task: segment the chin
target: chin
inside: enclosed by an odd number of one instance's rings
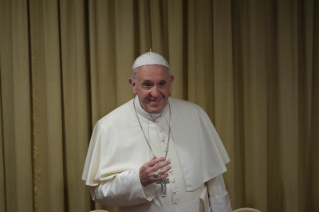
[[[150,108],[149,109],[149,113],[155,114],[159,114],[163,109],[165,107],[155,107],[157,108],[152,107]]]

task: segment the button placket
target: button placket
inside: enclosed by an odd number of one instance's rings
[[[176,178],[173,167],[176,165],[175,157],[170,150],[168,147],[169,151],[167,156],[167,160],[169,160],[172,162],[170,166],[172,167],[172,169],[168,171],[170,183],[169,183],[166,191],[170,193],[171,197],[172,204],[176,205],[181,204],[181,198],[179,192],[179,183],[176,183]],[[165,123],[163,118],[162,120],[158,118],[155,122],[153,122],[156,126],[158,141],[161,145],[162,150],[164,155],[165,155],[167,150],[168,134],[168,128],[167,123]],[[170,138],[170,145],[172,141],[173,143],[173,138]]]

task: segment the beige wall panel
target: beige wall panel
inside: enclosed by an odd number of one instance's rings
[[[187,0],[187,37],[188,41],[187,50],[187,65],[188,69],[187,76],[187,84],[188,82],[187,89],[188,89],[187,93],[188,95],[187,100],[193,102],[195,102],[196,91],[195,86],[195,76],[196,72],[194,71],[189,71],[191,70],[195,70],[195,64],[196,66],[195,59],[196,48],[195,46],[196,44],[195,39],[195,35],[194,31],[196,30],[196,21],[192,21],[196,19],[196,13],[192,10],[189,8],[195,8],[195,6],[196,2],[194,1],[189,0],[188,2]],[[194,59],[189,59],[189,58],[193,58]]]
[[[196,93],[196,98],[195,102],[204,108],[210,118],[214,119],[215,112],[214,103],[214,61],[212,56],[213,54],[213,30],[211,26],[213,25],[213,1],[205,1],[196,4],[196,31],[191,32],[195,34],[196,50],[194,58],[189,58],[189,60],[195,60],[195,69],[188,71],[195,72],[196,86],[195,85]]]
[[[188,3],[189,13],[187,17],[188,25],[188,38],[189,42],[188,49],[188,80],[190,87],[188,87],[188,100],[197,104],[198,104],[205,109],[210,118],[213,118],[214,114],[214,94],[213,90],[214,80],[214,69],[212,56],[213,52],[213,30],[211,27],[213,24],[213,3],[210,1],[193,2],[189,1]]]
[[[3,181],[3,187],[1,187],[1,207],[6,209],[2,211],[33,211],[32,178],[31,120],[30,97],[29,53],[27,15],[27,6],[26,2],[21,2],[1,1],[0,6],[0,13],[1,21],[0,28],[1,32],[0,49],[1,98],[2,119],[2,140],[1,145],[3,149],[1,164],[4,172],[1,173]]]
[[[3,112],[2,103],[2,98],[0,100],[0,140],[1,143],[0,148],[0,188],[2,188],[0,191],[0,211],[6,211],[6,193],[5,176],[5,168],[4,149],[4,145],[3,124],[3,119],[2,110]],[[3,96],[0,94],[1,98]],[[1,73],[0,71],[0,75],[1,77]],[[0,89],[3,90],[3,88]],[[0,13],[1,15],[1,10]],[[1,26],[0,28],[1,30]],[[1,62],[1,58],[0,60]]]
[[[233,82],[229,81],[228,83],[232,83],[233,95],[233,114],[234,118],[233,128],[234,132],[233,137],[233,141],[229,141],[228,145],[232,147],[231,158],[232,159],[231,164],[227,166],[233,165],[226,175],[232,177],[229,186],[230,191],[232,191],[231,196],[232,204],[233,208],[237,208],[246,206],[246,186],[245,181],[246,171],[245,167],[246,163],[245,144],[245,127],[243,123],[245,114],[244,101],[244,76],[243,65],[244,61],[243,58],[244,46],[243,42],[244,32],[246,32],[247,24],[244,24],[246,19],[242,18],[243,14],[247,14],[247,7],[243,7],[240,1],[236,1],[230,6],[234,8],[231,15],[231,23],[232,42],[230,51],[232,51],[232,61],[227,62],[226,59],[220,66],[221,71],[223,68],[222,64],[227,65],[228,69],[232,69],[233,78]],[[219,49],[223,49],[223,45],[218,45]],[[221,14],[229,14],[222,10]],[[225,51],[223,58],[227,58]],[[227,9],[230,5],[229,3],[226,7]],[[223,28],[223,23],[219,28]],[[216,57],[220,57],[215,52]],[[222,87],[218,88],[222,91]],[[231,170],[233,174],[230,173]],[[217,11],[218,7],[216,6]]]
[[[144,0],[138,0],[138,4],[134,4],[135,14],[138,17],[134,19],[135,32],[136,30],[135,37],[135,43],[139,44],[134,46],[138,46],[138,47],[135,51],[135,57],[137,57],[142,54],[149,51],[151,47],[156,53],[156,50],[152,46],[151,23],[150,8],[150,1]]]
[[[168,59],[168,35],[167,30],[168,32],[167,13],[167,1],[163,1],[151,0],[150,3],[150,19],[151,39],[152,43],[151,43],[153,51],[162,55],[167,59]]]
[[[4,71],[1,71],[2,70],[4,70],[4,63],[3,61],[5,58],[3,56],[3,50],[6,50],[7,54],[9,51],[9,45],[8,45],[11,38],[9,40],[10,33],[1,33],[0,35],[0,76],[0,112],[0,143],[1,141],[0,148],[0,189],[0,203],[0,211],[6,211],[6,188],[5,173],[6,175],[5,169],[4,146],[4,135],[3,128],[4,130],[3,115],[4,110],[3,107],[3,91],[6,89],[3,87],[4,83],[2,81],[4,75]],[[10,19],[10,4],[4,4],[7,2],[1,1],[0,4],[0,17],[2,21],[0,23],[0,32],[4,32],[4,29],[6,29],[9,31],[8,29],[11,29],[11,26],[8,24],[12,21],[8,22]],[[10,65],[9,66],[8,64],[6,68],[10,70]],[[6,60],[10,61],[9,60],[9,58],[6,58]],[[7,43],[7,45],[4,44]]]
[[[282,196],[281,165],[281,156],[279,132],[279,88],[278,65],[278,60],[280,59],[278,56],[278,33],[277,2],[265,1],[266,19],[266,32],[267,34],[266,39],[267,83],[267,149],[264,151],[267,151],[267,210],[270,211],[281,210]]]
[[[182,99],[187,99],[187,71],[188,73],[187,65],[187,50],[183,44],[187,38],[186,27],[184,24],[186,22],[186,18],[184,12],[184,5],[186,5],[185,1],[178,0],[180,1],[169,1],[167,6],[168,24],[168,49],[169,51],[167,60],[169,61],[171,73],[175,78],[173,84],[171,96]]]
[[[319,204],[318,200],[319,192],[319,181],[317,180],[319,177],[319,156],[318,152],[319,146],[319,130],[318,132],[319,126],[319,2],[315,0],[314,5],[314,23],[313,27],[314,31],[313,38],[314,45],[313,46],[313,55],[312,59],[313,59],[312,83],[313,87],[312,92],[312,106],[311,110],[312,114],[311,127],[311,143],[310,147],[311,153],[310,161],[311,165],[310,170],[310,180],[309,178],[310,185],[309,190],[311,191],[307,194],[310,194],[307,206],[308,211],[314,210],[319,210]]]
[[[88,46],[88,37],[86,21],[87,15],[85,11],[86,4],[82,1],[64,1],[60,3],[61,35],[61,47],[63,90],[63,103],[64,125],[64,164],[65,162],[64,175],[65,181],[67,185],[65,192],[68,203],[68,207],[67,211],[74,212],[83,210],[90,211],[90,196],[88,188],[81,178],[91,133],[92,124],[91,121],[90,92],[89,64],[87,56],[89,51]]]
[[[35,211],[64,211],[64,192],[63,169],[62,115],[60,61],[58,13],[57,2],[49,1],[44,2],[35,0],[30,2],[30,35],[32,63],[32,86],[33,108],[33,130],[34,147],[33,151],[34,155],[34,161]]]
[[[92,122],[94,126],[97,121],[116,107],[116,79],[115,81],[116,73],[116,66],[115,59],[116,61],[115,42],[115,16],[114,12],[115,8],[114,2],[110,1],[89,1],[89,41],[90,51],[89,49],[90,64],[90,68],[92,108]]]
[[[297,30],[296,1],[283,1],[278,4],[279,9],[278,18],[278,49],[280,57],[278,61],[279,93],[279,119],[280,143],[278,146],[281,150],[281,155],[282,159],[281,163],[282,179],[282,198],[283,196],[282,209],[284,211],[298,212],[298,193],[293,191],[298,190],[298,111],[298,73],[297,42]]]
[[[235,181],[237,172],[235,172],[235,164],[236,160],[234,147],[234,99],[233,74],[232,65],[233,61],[232,54],[232,38],[231,17],[230,13],[231,9],[231,1],[217,0],[213,2],[213,44],[214,50],[212,59],[214,63],[214,81],[213,85],[214,97],[214,116],[212,121],[214,122],[216,129],[220,136],[232,161],[227,165],[228,171],[224,175],[225,181],[231,200],[233,207],[237,206],[235,192]],[[212,86],[212,84],[208,84],[205,86]]]
[[[134,96],[129,83],[128,84],[128,80],[131,75],[132,65],[135,59],[135,48],[131,48],[135,46],[135,41],[134,14],[134,10],[133,1],[120,0],[115,2],[115,22],[116,26],[115,31],[115,50],[116,54],[121,56],[117,56],[115,60],[116,64],[115,74],[116,78],[116,102],[117,106],[124,104]]]
[[[267,33],[265,29],[265,19],[267,16],[264,9],[265,7],[265,2],[261,1],[254,1],[244,6],[247,6],[247,14],[244,25],[246,23],[244,44],[245,48],[244,57],[243,77],[244,83],[244,116],[245,138],[244,142],[245,148],[245,165],[246,173],[245,177],[246,193],[246,204],[251,207],[257,208],[263,211],[267,211],[267,151],[264,150],[267,149],[267,89],[266,70],[267,66],[266,55],[266,37]],[[254,199],[257,195],[261,198]]]
[[[298,2],[297,11],[299,15],[298,20],[298,68],[299,66],[298,75],[298,115],[299,113],[298,121],[299,161],[298,168],[299,182],[298,186],[299,192],[298,191],[299,199],[299,212],[304,212],[311,211],[311,204],[309,204],[311,187],[309,178],[310,174],[309,171],[312,165],[310,162],[311,154],[310,155],[311,139],[311,93],[312,85],[313,41],[314,43],[313,36],[314,2],[309,0],[306,1]]]

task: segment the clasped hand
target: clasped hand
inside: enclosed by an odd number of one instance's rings
[[[167,172],[172,168],[169,166],[168,165],[172,162],[168,161],[165,161],[165,157],[157,158],[154,156],[150,161],[143,165],[140,169],[140,180],[142,185],[145,186],[168,177],[168,176]],[[159,175],[157,178],[155,175],[156,171]]]

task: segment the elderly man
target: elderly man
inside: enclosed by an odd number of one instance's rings
[[[170,67],[165,58],[158,54],[149,51],[137,58],[132,67],[133,72],[129,82],[136,97],[114,110],[97,122],[93,132],[86,160],[82,178],[90,188],[92,199],[104,205],[117,206],[119,212],[207,212],[211,210],[215,212],[230,212],[231,208],[228,193],[225,187],[222,175],[226,170],[225,163],[229,162],[229,157],[215,129],[207,115],[201,107],[189,102],[169,97],[174,79],[170,71]]]

